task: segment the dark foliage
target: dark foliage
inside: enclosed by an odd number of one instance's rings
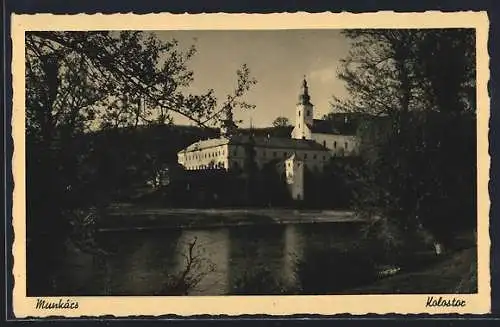
[[[300,294],[305,294],[318,295],[335,293],[374,281],[377,277],[374,265],[371,259],[367,258],[365,253],[358,252],[351,250],[347,251],[315,248],[308,250],[305,254],[303,259],[299,260],[296,273],[300,286]]]
[[[250,75],[248,67],[244,65],[237,72],[237,87],[218,107],[212,89],[203,94],[188,94],[185,89],[193,80],[193,73],[187,66],[195,51],[194,47],[182,52],[175,40],[163,42],[151,35],[136,31],[110,32],[65,32],[35,31],[26,34],[26,157],[28,288],[29,294],[38,293],[50,288],[51,270],[56,270],[65,239],[73,234],[72,214],[75,210],[96,208],[100,210],[111,202],[129,197],[133,186],[155,177],[164,169],[163,165],[174,162],[176,150],[194,137],[167,130],[173,119],[173,112],[182,115],[204,128],[217,126],[223,108],[230,106],[246,109],[253,107],[242,100],[242,96],[256,82]],[[136,134],[131,129],[140,130],[144,126],[157,126],[165,131],[165,138],[150,139],[147,132]]]
[[[358,133],[361,140],[362,163],[355,171],[354,202],[359,213],[373,219],[373,227],[377,228],[391,251],[404,245],[408,234],[421,233],[429,235],[433,242],[448,243],[456,231],[461,229],[474,230],[476,220],[476,169],[475,66],[474,31],[465,29],[445,29],[441,30],[351,30],[344,32],[353,42],[353,46],[341,69],[339,76],[346,84],[351,97],[348,101],[336,99],[333,106],[338,110],[371,116],[360,125]]]

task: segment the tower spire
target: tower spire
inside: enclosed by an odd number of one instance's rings
[[[296,114],[295,126],[292,135],[293,138],[298,139],[311,139],[311,135],[314,122],[313,116],[313,105],[310,100],[310,97],[306,77],[305,74],[301,84],[300,93],[298,97],[298,101],[297,105]]]
[[[227,105],[224,109],[225,118],[222,120],[221,131],[221,136],[227,137],[232,136],[232,135],[237,127],[234,121],[231,105]]]
[[[310,96],[308,90],[308,86],[306,78],[306,74],[305,76],[304,74],[301,88],[301,92],[299,95],[299,104],[311,104],[310,101]]]

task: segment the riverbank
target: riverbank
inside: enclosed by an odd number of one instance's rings
[[[364,221],[356,216],[353,211],[321,210],[270,209],[266,208],[228,208],[206,209],[160,208],[147,208],[124,204],[112,205],[99,221],[98,226],[101,231],[142,230],[165,228],[207,228],[229,226],[256,225],[289,224],[322,223],[360,223]]]
[[[456,251],[443,255],[443,258],[430,265],[418,270],[409,272],[403,272],[397,275],[381,279],[375,283],[358,288],[348,290],[343,294],[413,294],[418,290],[425,290],[426,293],[433,294],[446,294],[463,293],[468,294],[477,292],[477,249],[476,247]]]

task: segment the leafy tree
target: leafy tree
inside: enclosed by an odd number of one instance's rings
[[[289,119],[285,117],[279,116],[273,121],[272,126],[275,127],[286,127],[291,125]]]
[[[475,84],[474,31],[465,29],[447,29],[443,30],[352,30],[343,32],[352,42],[352,48],[342,64],[339,76],[345,83],[350,96],[348,100],[334,98],[333,106],[336,111],[363,113],[372,116],[360,128],[361,144],[365,158],[363,167],[357,171],[358,209],[369,216],[383,218],[374,220],[379,226],[382,221],[394,227],[386,230],[396,230],[400,240],[405,238],[404,234],[424,229],[432,232],[438,241],[446,240],[458,225],[467,225],[474,221],[475,191]],[[392,245],[400,244],[397,237],[385,234],[385,240],[393,239]]]
[[[77,208],[104,207],[111,201],[120,196],[121,191],[145,170],[154,173],[161,164],[162,156],[156,153],[147,156],[140,139],[134,139],[126,146],[121,146],[124,135],[130,134],[131,128],[138,129],[142,126],[172,124],[174,114],[185,116],[201,127],[217,126],[225,106],[252,108],[241,99],[254,82],[246,65],[237,71],[237,88],[219,107],[212,89],[200,94],[190,94],[185,90],[195,77],[187,65],[196,52],[194,46],[183,52],[175,40],[161,41],[152,34],[133,31],[111,32],[75,32],[33,31],[26,34],[26,134],[27,156],[27,228],[29,275],[40,280],[30,283],[29,293],[41,293],[37,286],[46,288],[50,278],[42,267],[54,268],[58,255],[52,254],[53,262],[46,262],[46,254],[60,249],[63,241],[69,233],[71,212]],[[105,131],[100,137],[93,137],[98,129]],[[31,270],[31,263],[38,267]]]

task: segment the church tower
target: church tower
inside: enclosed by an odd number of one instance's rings
[[[307,82],[305,76],[302,82],[301,91],[299,95],[299,100],[297,104],[296,113],[296,118],[295,125],[292,136],[296,139],[306,139],[310,140],[312,138],[311,133],[311,128],[313,124],[313,105],[310,101],[310,97]]]

